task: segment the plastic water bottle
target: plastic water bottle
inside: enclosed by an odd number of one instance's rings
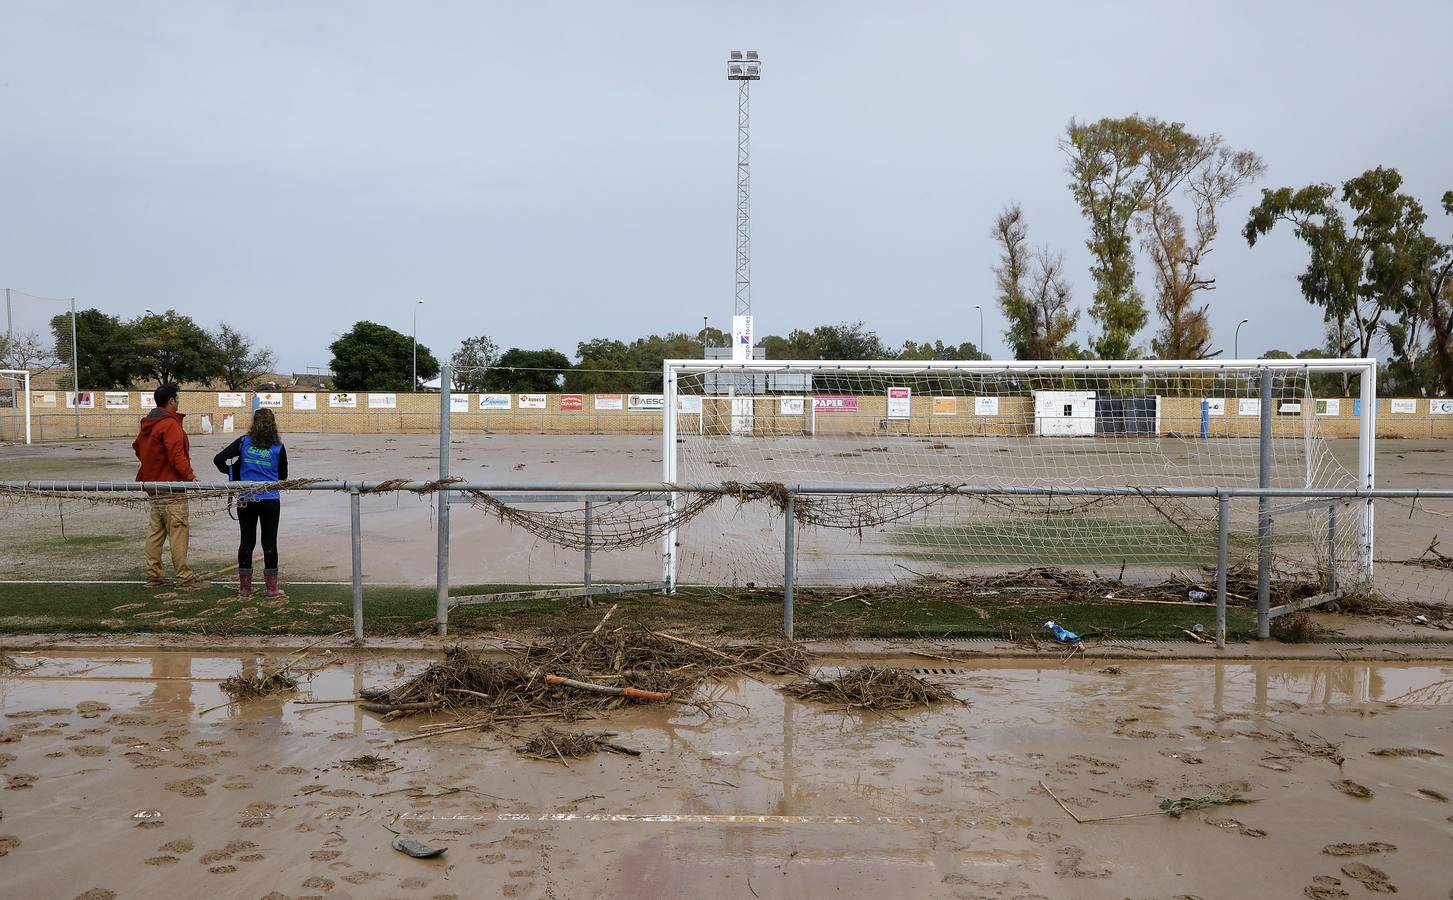
[[[1209,594],[1206,592],[1192,589],[1188,593],[1189,600],[1197,602],[1203,602],[1209,599]]]
[[[1064,628],[1051,620],[1044,623],[1044,629],[1050,630],[1058,641],[1063,643],[1068,642],[1075,643],[1081,640],[1077,634]]]

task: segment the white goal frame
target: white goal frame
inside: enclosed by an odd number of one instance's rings
[[[1308,372],[1355,375],[1359,378],[1360,403],[1357,484],[1362,489],[1375,489],[1376,383],[1378,362],[1375,358],[1346,359],[1285,359],[1090,361],[997,361],[993,360],[929,361],[892,360],[882,361],[664,359],[663,365],[662,481],[672,485],[678,479],[678,376],[709,373],[770,374],[891,374],[912,375],[959,372],[985,374],[1038,373],[1145,374],[1187,372],[1214,374],[1219,371]],[[1372,575],[1374,535],[1373,500],[1362,502],[1358,540],[1360,568],[1367,579]],[[677,531],[674,527],[661,537],[662,579],[674,591],[677,579]],[[680,504],[680,494],[670,494],[669,507],[674,510]]]
[[[20,394],[23,399],[23,408],[25,444],[32,444],[30,374],[29,370],[20,370],[0,369],[0,376],[17,378],[21,383]],[[21,403],[17,402],[15,409],[21,409]]]

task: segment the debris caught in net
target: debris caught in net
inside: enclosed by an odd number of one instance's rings
[[[920,708],[947,701],[959,702],[947,688],[920,678],[902,669],[866,666],[850,670],[831,680],[814,677],[785,686],[783,690],[798,699],[856,709],[882,711]]]

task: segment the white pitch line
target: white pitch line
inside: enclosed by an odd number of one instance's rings
[[[449,820],[519,822],[620,822],[706,824],[750,824],[773,825],[793,824],[858,825],[901,825],[914,826],[927,824],[926,818],[915,816],[889,816],[769,815],[687,814],[661,814],[500,813],[491,815],[427,815],[405,814],[399,818],[403,820],[417,820],[444,821]]]

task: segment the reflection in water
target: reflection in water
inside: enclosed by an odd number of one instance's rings
[[[160,651],[146,655],[151,665],[151,674],[156,680],[150,697],[143,701],[142,706],[155,709],[185,713],[191,712],[193,691],[192,672],[193,655],[185,653]]]

